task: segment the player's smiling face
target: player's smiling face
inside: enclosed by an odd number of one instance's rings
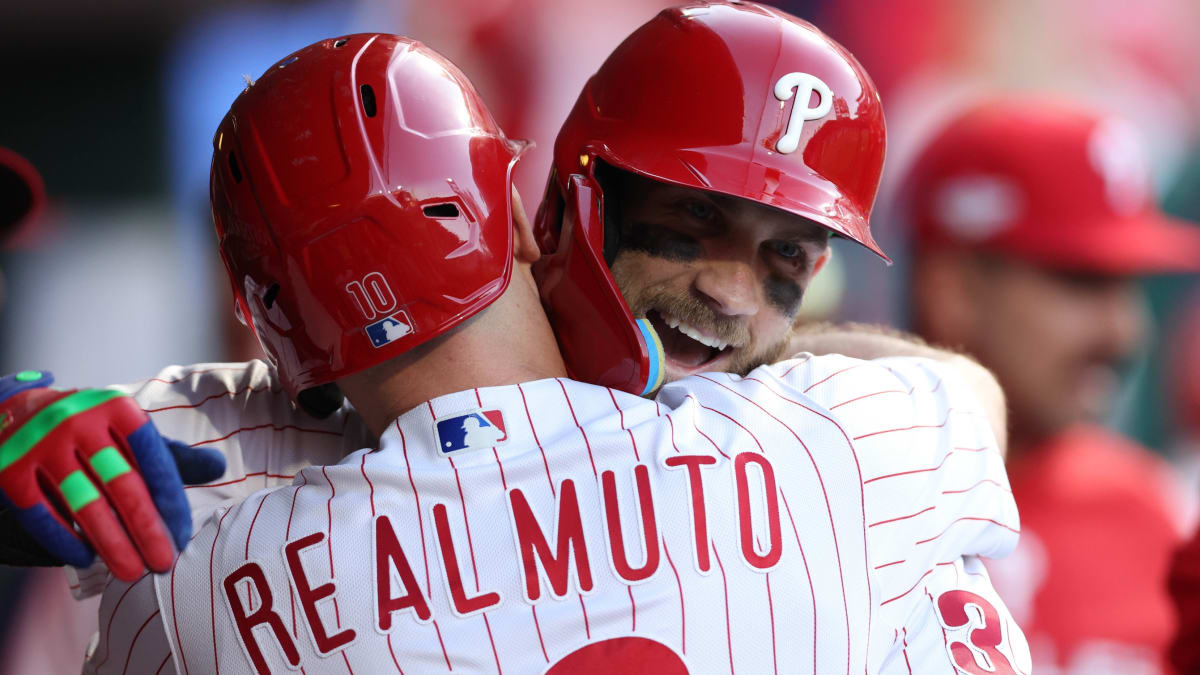
[[[702,371],[746,372],[759,365],[777,360],[787,343],[805,288],[829,257],[828,231],[805,219],[756,202],[622,174],[607,187],[606,202],[621,230],[620,247],[612,265],[612,273],[635,317],[648,319],[661,337],[666,357],[667,381]]]

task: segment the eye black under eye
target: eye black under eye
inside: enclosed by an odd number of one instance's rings
[[[700,242],[688,235],[670,228],[643,223],[631,223],[624,229],[620,248],[642,251],[651,255],[678,261],[689,261],[698,258],[702,252]]]

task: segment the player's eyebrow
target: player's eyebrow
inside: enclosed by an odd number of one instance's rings
[[[735,214],[741,209],[749,209],[756,211],[764,209],[786,215],[787,219],[777,230],[777,238],[782,238],[823,244],[829,241],[831,234],[829,229],[810,219],[798,215],[792,214],[777,208],[760,204],[747,204],[743,198],[718,193],[704,192],[705,196],[721,211],[726,214]]]
[[[793,222],[789,222],[780,228],[786,238],[817,243],[825,243],[830,239],[831,233],[828,229],[806,218],[795,216]]]

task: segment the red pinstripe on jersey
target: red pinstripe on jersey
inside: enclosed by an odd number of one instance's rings
[[[956,411],[952,408],[946,410],[945,417],[940,424],[918,424],[869,432],[853,437],[855,441],[875,436],[892,433],[922,429],[933,429],[944,428],[949,421],[951,414]]]
[[[180,559],[178,556],[173,564],[170,576],[170,599],[172,615],[172,625],[174,629],[175,643],[178,655],[183,664],[185,675],[190,672],[187,665],[186,654],[182,643],[180,639],[179,626],[176,611],[175,590],[176,570]]]
[[[634,452],[635,461],[641,462],[636,440],[631,430],[625,427],[624,414],[616,400],[613,390],[608,388],[608,394],[619,414],[621,428],[627,432]],[[647,545],[646,544],[647,558],[644,568],[655,570],[658,565],[657,559],[652,557],[651,550],[652,542],[657,539],[656,532],[652,532],[646,524],[647,517],[643,516],[643,525],[646,529]],[[631,632],[637,633],[637,608],[632,586],[626,586],[630,602],[631,622]],[[620,541],[621,534],[618,529],[614,542]],[[614,536],[610,531],[610,537]],[[618,555],[614,552],[614,558]],[[639,486],[639,495],[641,494]]]
[[[796,362],[780,375],[781,378],[787,378],[796,369],[807,364],[813,355],[809,354],[802,359],[795,359]]]
[[[846,630],[849,634],[849,607],[846,598],[845,583],[841,553],[836,534],[836,528],[827,490],[816,461],[807,445],[792,428],[752,399],[722,383],[716,381],[708,376],[700,375],[699,377],[715,384],[729,391],[761,411],[778,423],[790,433],[805,451],[813,468],[824,499],[832,535],[835,554],[839,569],[839,579],[842,593]],[[850,661],[849,653],[850,645],[847,640],[847,665]],[[782,489],[779,494],[786,495]],[[869,576],[867,581],[869,589]]]
[[[591,639],[591,631],[585,603],[581,594],[578,597],[583,616],[586,639]]]
[[[293,490],[286,529],[285,530],[285,540],[290,540],[292,520],[295,512],[295,505],[296,499],[301,489],[307,485],[307,475],[301,475],[302,483]],[[296,621],[294,588],[289,584],[289,595],[292,629],[292,633],[295,638],[299,635]]]
[[[698,403],[701,408],[715,413],[732,422],[753,439],[758,447],[760,452],[765,452],[761,444],[757,439],[754,434],[736,419],[730,416],[725,413],[710,407]]]
[[[549,663],[549,657],[547,652],[540,625],[537,618],[536,605],[530,607],[532,613],[534,622],[540,648],[546,663]]]
[[[143,380],[143,382],[155,382],[169,385],[179,383],[190,379],[194,379],[196,375],[209,374],[216,372],[244,372],[247,368],[247,364],[237,364],[237,365],[203,368],[191,370],[185,375],[178,378],[166,379],[154,377]]]
[[[887,389],[857,396],[833,405],[829,406],[829,410],[833,410],[848,404],[863,400],[877,396],[892,393],[898,393],[907,395],[912,393],[912,389],[907,390],[895,389]]]
[[[636,633],[636,603],[633,595],[632,586],[626,586],[630,600],[631,608],[631,626],[630,631]]]
[[[552,666],[585,643],[633,633],[651,637],[688,661],[689,667],[724,662],[745,672],[777,672],[779,663],[811,663],[815,672],[866,669],[865,652],[895,655],[890,672],[908,669],[910,645],[921,644],[922,658],[947,658],[906,633],[909,625],[937,631],[913,601],[912,578],[926,569],[913,588],[927,587],[934,597],[948,586],[986,584],[986,577],[957,573],[962,564],[928,556],[1005,535],[1012,502],[997,454],[990,450],[980,417],[950,415],[956,392],[934,367],[897,365],[893,374],[876,365],[816,356],[748,379],[713,374],[668,387],[653,407],[618,392],[556,379],[451,394],[397,420],[366,470],[366,452],[343,465],[312,469],[292,489],[292,500],[259,499],[208,526],[206,538],[234,539],[238,561],[261,560],[271,580],[280,554],[258,521],[277,523],[288,509],[287,538],[325,529],[326,545],[312,554],[329,556],[330,584],[336,571],[346,578],[334,597],[338,627],[361,622],[360,580],[376,578],[359,572],[354,507],[394,519],[400,503],[408,525],[394,529],[409,561],[420,546],[426,584],[418,584],[431,602],[433,634],[406,628],[399,641],[370,630],[359,638],[389,648],[372,652],[355,641],[334,657],[346,671],[403,672],[443,664],[448,670],[488,664],[519,673]],[[442,539],[472,561],[473,591],[521,587],[522,573],[509,537],[509,502],[495,497],[521,489],[538,515],[565,498],[564,480],[575,481],[572,495],[584,519],[585,541],[596,595],[569,603],[550,599],[525,611],[523,598],[508,594],[482,614],[486,648],[475,618],[447,615],[447,588],[433,585],[426,540],[424,506],[459,503],[453,539]],[[434,411],[485,407],[502,411],[509,437],[503,445],[446,455],[432,446]],[[719,573],[705,578],[690,566],[677,567],[669,550],[694,543],[687,472],[666,470],[666,458],[716,457],[704,476],[708,534],[703,538]],[[668,563],[634,589],[620,571],[618,547],[648,532],[634,465],[649,471],[657,533],[654,545]],[[782,504],[793,538],[767,532],[760,497],[746,498],[751,488]],[[286,465],[250,461],[236,466],[247,475],[197,495],[255,485],[248,477],[291,473]],[[211,637],[191,630],[196,616],[175,617],[176,663]],[[877,610],[904,634],[877,651],[866,629]],[[198,436],[235,443],[263,421],[261,417]],[[765,459],[739,486],[735,459],[747,453]],[[220,408],[232,397],[219,396],[189,409],[169,401],[172,415]],[[706,636],[726,630],[726,645],[711,639],[687,642],[688,624]],[[190,565],[174,575],[189,598],[194,575]],[[294,426],[325,430],[296,420],[272,419],[271,429]],[[783,575],[754,569],[774,560],[778,546]],[[212,652],[224,671],[241,654]],[[333,438],[328,433],[298,434],[288,442]],[[303,621],[291,592],[294,636]],[[543,534],[553,543],[558,522],[544,521]],[[890,394],[906,392],[914,403],[898,406]],[[161,665],[158,649],[146,672]],[[882,479],[904,475],[914,485]],[[914,428],[929,428],[920,434],[891,433]],[[803,610],[774,613],[775,604]],[[261,385],[247,379],[231,390]],[[753,516],[753,528],[737,518]],[[318,663],[305,656],[301,668]],[[618,523],[615,535],[604,518]],[[406,626],[406,613],[392,617]]]
[[[395,654],[391,639],[391,635],[390,632],[387,636],[387,642],[389,653],[396,668],[398,672],[402,675],[404,671],[399,664]]]
[[[225,397],[233,397],[244,394],[252,394],[266,391],[275,394],[281,393],[282,389],[274,389],[269,385],[258,386],[248,385],[247,387],[232,391],[222,391],[205,397],[197,401],[187,403],[148,409],[142,408],[145,413],[157,413],[171,410],[188,409],[198,408],[208,402]]]
[[[102,668],[109,658],[111,654],[109,643],[111,638],[113,621],[121,605],[132,590],[144,581],[149,579],[149,573],[147,573],[126,587],[119,597],[116,603],[113,607],[108,618],[105,631],[105,650],[103,659],[100,660],[97,669]]]
[[[221,527],[225,519],[233,509],[229,509],[223,513],[217,523],[217,531],[210,548],[209,561],[209,599],[212,642],[216,675],[219,675],[219,659],[217,655],[217,649],[218,641],[216,637],[215,603],[214,598],[215,593],[214,588],[213,565],[213,560],[216,548],[216,541],[220,534]]]
[[[454,472],[455,480],[462,509],[465,530],[467,534],[468,545],[471,561],[476,593],[480,591],[480,584],[478,571],[465,498],[463,493],[460,475],[452,457],[449,457],[450,465]],[[484,621],[496,666],[498,672],[502,672],[499,658],[487,613],[484,611],[481,615]],[[431,401],[428,407],[431,419],[436,419]],[[477,389],[476,391],[477,402],[479,402]]]
[[[598,479],[598,472],[596,471],[595,460],[593,455],[591,446],[586,433],[583,428],[579,423],[569,396],[566,391],[566,388],[561,379],[557,378],[556,379],[562,391],[563,397],[566,402],[575,426],[579,429],[587,449],[589,460],[594,477]]]
[[[931,542],[943,536],[956,524],[960,522],[971,521],[977,521],[987,522],[1008,530],[1015,534],[1019,534],[1019,530],[994,519],[990,518],[975,516],[964,516],[955,519],[948,524],[941,532],[931,537],[917,541],[915,545],[919,545]]]
[[[407,443],[405,435],[397,420],[394,424],[399,436],[408,480],[412,491],[416,510],[426,581],[426,593],[432,596],[432,590],[427,551],[425,545],[426,541],[423,524],[423,512],[420,505],[420,496],[413,479],[411,465],[409,460]],[[453,670],[448,652],[445,647],[440,628],[435,618],[432,622],[448,670]]]
[[[502,485],[505,491],[507,491],[507,482],[504,471],[503,464],[500,459],[497,449],[493,446],[492,452],[498,467]],[[478,387],[474,391],[477,404],[481,409],[483,406]]]
[[[1007,492],[1011,493],[1011,489],[996,480],[988,478],[985,478],[978,481],[969,487],[961,489],[949,490],[943,490],[941,494],[960,494],[972,491],[976,488],[986,484],[990,484],[998,487]]]
[[[928,468],[914,469],[877,476],[863,481],[864,485],[886,479],[915,474],[933,472],[937,471],[943,467],[948,459],[957,452],[978,452],[987,448],[974,449],[962,448],[955,447],[941,459],[937,465]]]
[[[771,628],[772,662],[772,672],[778,674],[777,644],[776,641],[775,622],[773,607],[773,601],[771,593],[770,578],[770,572],[764,575],[768,605],[768,609]]]
[[[730,669],[731,674],[735,672],[732,642],[732,632],[730,620],[729,601],[728,585],[724,567],[720,557],[716,546],[712,544],[712,552],[718,566],[722,580],[722,585],[724,601],[725,628]]]
[[[672,447],[675,453],[679,453],[680,452],[677,444],[675,440],[675,431],[674,424],[671,417],[666,417],[668,423]]]
[[[917,588],[922,580],[923,580],[933,572],[935,568],[933,567],[925,571],[909,589],[900,594],[885,600],[880,605],[886,605],[902,598]]]
[[[291,480],[295,476],[291,474],[272,474],[264,470],[256,472],[249,473],[239,478],[230,480],[199,485],[189,485],[185,486],[185,490],[196,490],[228,486],[244,482],[252,477],[263,476],[267,478],[284,479]]]
[[[138,638],[150,622],[160,614],[157,610],[152,614],[143,622],[134,636],[129,646],[129,650],[126,657],[125,665],[122,672],[124,673],[128,672],[129,665],[132,657],[133,649],[137,642]]]
[[[794,534],[805,572],[809,591],[809,595],[812,600],[813,658],[813,672],[817,673],[817,659],[819,651],[817,647],[817,635],[818,618],[816,599],[816,594],[807,558],[793,515],[785,495],[781,494],[781,498]]]
[[[855,364],[841,369],[830,374],[805,388],[802,393],[808,394],[813,389],[818,386],[827,382],[836,376],[862,366],[863,364]]]
[[[327,518],[327,532],[326,541],[329,560],[330,578],[332,580],[336,578],[334,570],[334,560],[332,544],[333,542],[333,534],[332,501],[336,494],[336,490],[326,471],[325,467],[321,467],[322,474],[330,488],[330,494],[326,502]],[[338,603],[338,599],[335,594],[332,598],[335,611],[335,624],[337,628],[341,628],[341,624],[340,611]]]
[[[539,439],[529,411],[528,403],[523,389],[519,383],[517,387],[521,397],[523,406],[534,441],[537,446],[542,459],[545,470],[547,480],[550,486],[552,496],[556,496],[554,484],[545,451]]]
[[[329,435],[330,436],[339,436],[337,432],[329,430],[306,428],[295,425],[277,425],[268,423],[252,426],[239,428],[227,433],[222,436],[191,443],[192,447],[207,445],[226,440],[236,435],[251,431],[256,431],[265,429],[269,429],[277,432],[281,431],[290,430],[306,433]]]
[[[374,485],[368,476],[365,468],[365,464],[367,453],[363,453],[361,457],[360,466],[360,471],[369,488],[369,501],[371,509],[371,515],[373,519],[376,514],[374,495]]]
[[[873,528],[877,526],[909,519],[930,511],[935,509],[937,505],[932,505],[914,513],[902,516],[900,516],[884,520],[869,524],[868,527]]]
[[[665,539],[662,541],[664,553],[675,578],[680,600],[680,615],[681,653],[686,654],[686,615],[684,595],[680,578],[669,552],[669,548],[666,543]]]
[[[261,499],[249,526],[246,537],[244,559],[249,560],[249,553],[250,541],[258,516],[261,511],[262,507],[270,493],[268,493]]]
[[[694,430],[710,444],[715,452],[728,460],[729,457],[711,437],[701,431],[693,416],[692,421]]]
[[[635,461],[641,462],[640,454],[637,448],[637,444],[634,438],[632,431],[625,426],[624,418],[624,414],[617,402],[612,389],[608,389],[609,396],[613,403],[614,407],[618,412],[620,421],[621,428],[628,433],[634,453]]]

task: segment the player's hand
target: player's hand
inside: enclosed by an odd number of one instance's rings
[[[109,389],[55,390],[48,387],[54,380],[48,372],[27,371],[0,378],[0,503],[6,503],[23,528],[50,554],[75,567],[87,567],[97,552],[117,578],[134,581],[145,569],[158,572],[168,571],[176,551],[183,548],[191,536],[191,517],[180,474],[194,482],[212,481],[224,472],[224,459],[219,453],[164,439],[132,398]]]

